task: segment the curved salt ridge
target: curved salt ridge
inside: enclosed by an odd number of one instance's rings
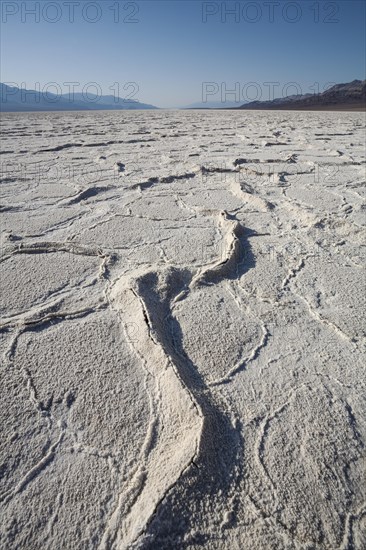
[[[118,313],[123,323],[135,323],[139,328],[137,339],[131,344],[142,361],[146,370],[156,381],[156,394],[157,406],[156,417],[151,421],[152,429],[158,430],[158,435],[148,434],[142,454],[142,464],[131,481],[128,490],[122,492],[116,507],[107,525],[100,547],[104,549],[114,547],[121,549],[130,548],[134,541],[143,534],[158,506],[168,492],[198,455],[200,439],[203,428],[204,418],[200,407],[183,381],[172,359],[163,346],[153,335],[148,312],[138,288],[138,279],[133,280],[122,278],[113,287],[110,294],[111,305]]]
[[[240,259],[240,249],[241,249],[239,237],[243,230],[242,227],[238,221],[230,218],[226,211],[221,211],[218,216],[219,218],[219,227],[223,230],[224,234],[222,242],[223,246],[223,258],[211,264],[198,272],[192,280],[189,288],[191,288],[198,284],[213,284],[219,280],[236,270]]]
[[[130,548],[145,532],[160,503],[186,470],[197,461],[202,452],[201,443],[205,425],[204,409],[208,409],[212,415],[211,406],[193,395],[179,372],[181,357],[177,356],[170,344],[165,324],[166,318],[175,302],[184,298],[196,284],[213,284],[231,274],[236,273],[241,255],[241,246],[239,237],[243,230],[239,222],[228,215],[226,211],[215,211],[205,212],[218,218],[218,224],[223,233],[224,258],[219,260],[199,271],[187,286],[190,275],[179,273],[180,280],[171,282],[172,290],[166,298],[166,303],[156,304],[153,287],[159,280],[159,272],[135,273],[134,277],[123,277],[116,282],[109,293],[109,300],[113,309],[117,312],[123,324],[134,323],[140,328],[137,337],[132,344],[147,373],[155,379],[157,388],[155,397],[157,402],[150,424],[144,446],[140,454],[141,465],[136,468],[128,488],[121,492],[116,507],[109,520],[99,547],[104,550],[115,546],[121,549]],[[149,308],[153,314],[152,322]]]

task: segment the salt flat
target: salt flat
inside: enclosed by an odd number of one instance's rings
[[[1,347],[2,351],[1,450],[1,500],[0,547],[6,549],[184,549],[360,549],[366,547],[366,420],[364,360],[365,254],[365,202],[364,113],[143,111],[133,112],[8,114],[2,116],[3,140],[1,180]]]

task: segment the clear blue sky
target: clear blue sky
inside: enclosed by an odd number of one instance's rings
[[[290,82],[296,82],[304,93],[317,81],[321,88],[328,82],[345,82],[358,78],[365,79],[365,2],[356,0],[348,0],[335,2],[308,0],[293,2],[282,1],[204,2],[195,0],[137,1],[102,0],[98,2],[64,0],[50,1],[1,1],[2,8],[1,29],[1,82],[25,83],[32,90],[38,81],[41,87],[50,82],[57,82],[64,90],[64,82],[80,82],[77,92],[88,82],[97,82],[105,94],[112,93],[108,88],[118,81],[121,97],[133,90],[122,91],[126,82],[136,82],[140,89],[134,98],[163,107],[183,106],[201,100],[203,82],[225,83],[226,89],[232,89],[239,82],[240,99],[255,99],[258,88],[245,86],[254,81],[262,92],[261,100],[269,97],[269,87],[265,82],[279,82],[274,94],[281,97],[283,86]],[[39,22],[23,6],[30,10],[39,8]],[[208,99],[220,101],[221,97],[218,91]],[[236,6],[236,14],[225,13]],[[74,9],[74,21],[70,23],[70,14]]]

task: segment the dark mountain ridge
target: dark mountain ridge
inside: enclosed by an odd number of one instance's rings
[[[319,94],[296,95],[283,98],[279,98],[269,101],[255,101],[244,104],[237,108],[245,110],[336,110],[365,110],[366,106],[366,80],[355,80],[349,83],[336,84],[327,90]]]

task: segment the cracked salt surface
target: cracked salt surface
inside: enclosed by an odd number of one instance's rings
[[[364,130],[358,113],[228,112],[145,112],[3,114],[4,145],[1,180],[1,333],[2,373],[0,491],[1,504],[0,547],[6,549],[32,548],[165,549],[177,548],[350,550],[366,547],[365,424],[364,339],[365,275]]]

